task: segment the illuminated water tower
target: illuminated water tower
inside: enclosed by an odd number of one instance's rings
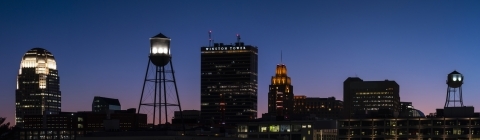
[[[161,33],[149,39],[150,40],[150,51],[148,63],[144,81],[140,100],[138,110],[139,114],[142,106],[153,107],[153,124],[155,125],[157,110],[158,108],[158,124],[161,124],[162,116],[162,109],[164,112],[165,125],[168,123],[168,111],[169,107],[177,107],[180,112],[180,119],[183,126],[183,131],[185,131],[185,127],[183,121],[183,116],[178,92],[173,68],[172,61],[172,57],[170,51],[170,41],[172,40]],[[153,64],[155,69],[154,74],[149,73],[151,63]],[[153,88],[153,90],[146,88],[146,84],[151,84],[155,84],[149,88]],[[166,99],[176,98],[176,101],[170,101]],[[174,91],[170,88],[173,83]],[[147,99],[150,97],[153,96],[153,99]],[[144,93],[146,92],[154,92],[152,93]]]
[[[463,107],[462,90],[462,86],[464,78],[463,75],[456,71],[454,71],[449,74],[448,75],[446,84],[447,82],[448,87],[447,90],[447,94],[445,106],[446,107]],[[452,105],[453,102],[453,106]]]

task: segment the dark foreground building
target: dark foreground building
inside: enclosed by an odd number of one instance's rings
[[[57,67],[55,59],[52,53],[42,48],[33,48],[25,53],[22,59],[20,66],[19,73],[17,77],[17,85],[15,97],[16,103],[16,126],[23,127],[24,119],[23,120],[24,115],[58,114],[61,110],[61,93],[59,89],[59,79]]]
[[[338,100],[334,97],[323,98],[315,97],[307,97],[303,95],[297,95],[299,96],[295,96],[295,116],[293,116],[297,119],[336,119],[340,118],[341,115],[343,110],[343,102],[339,100]]]
[[[357,114],[353,118],[339,119],[339,140],[358,140],[369,139],[378,140],[382,139],[408,140],[412,139],[431,140],[473,140],[480,139],[480,113],[475,113],[473,106],[463,106],[461,86],[463,83],[463,75],[455,71],[448,75],[447,84],[449,88],[447,90],[447,99],[443,109],[437,109],[435,113],[430,116],[425,117],[422,113],[417,113],[418,115],[408,113],[403,115],[396,111],[388,108],[383,108],[377,111],[367,112],[367,114]],[[413,111],[408,107],[412,104],[404,101],[402,110]],[[460,100],[451,100],[450,97],[455,95],[456,92],[460,95]],[[459,102],[458,106],[449,106],[449,102]],[[461,90],[455,90],[451,95],[452,88],[458,88]]]
[[[400,106],[399,85],[394,81],[387,80],[383,81],[364,81],[357,77],[348,77],[344,82],[344,94],[343,92],[344,109],[343,118],[350,118],[354,115],[358,113],[363,113],[371,111],[377,111],[380,109],[388,109],[396,112],[400,112]]]
[[[221,43],[216,43],[211,47],[201,47],[201,117],[206,123],[215,124],[235,124],[239,122],[246,122],[257,118],[257,86],[258,58],[257,54],[258,50],[256,46],[246,45],[242,42],[236,42],[238,43],[228,45]]]
[[[121,105],[118,99],[109,98],[105,97],[95,96],[92,103],[92,112],[98,112],[105,113],[105,112],[117,110],[121,110]]]
[[[142,130],[147,128],[147,114],[136,114],[135,109],[130,109],[128,110],[118,110],[108,113],[86,112],[61,112],[58,114],[30,115],[25,115],[25,127],[19,131],[18,139],[24,140],[35,139],[75,139],[79,136],[94,132],[115,131],[127,131]]]
[[[248,139],[257,138],[273,139],[280,140],[337,140],[337,121],[333,120],[324,120],[320,121],[312,120],[307,121],[271,121],[251,122],[238,124],[237,131],[239,138],[244,138]]]
[[[446,107],[443,109],[438,109],[435,116],[422,117],[422,116],[411,117],[405,116],[398,116],[393,112],[373,113],[368,116],[362,118],[358,117],[357,119],[339,119],[339,131],[338,135],[340,140],[360,140],[367,139],[382,140],[386,139],[399,140],[415,139],[426,140],[465,140],[480,139],[480,117],[478,113],[474,113],[473,107]]]

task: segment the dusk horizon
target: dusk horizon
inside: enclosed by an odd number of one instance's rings
[[[267,95],[271,77],[275,75],[276,64],[282,63],[286,65],[288,76],[292,78],[293,94],[324,98],[333,97],[343,101],[343,82],[349,77],[358,77],[366,81],[383,81],[387,79],[398,82],[400,89],[400,102],[412,102],[414,107],[426,114],[434,113],[435,109],[444,107],[447,90],[447,75],[455,70],[466,76],[463,86],[463,101],[465,105],[477,107],[474,112],[480,112],[480,102],[476,102],[480,82],[480,66],[474,65],[479,56],[478,49],[480,33],[480,1],[434,1],[325,1],[311,2],[259,1],[149,1],[141,3],[130,1],[57,1],[53,2],[25,1],[0,1],[0,45],[5,50],[0,52],[3,66],[0,73],[4,78],[0,84],[0,117],[6,117],[8,122],[14,125],[16,79],[19,72],[21,59],[26,52],[33,48],[43,48],[52,53],[55,58],[60,82],[62,112],[90,111],[94,96],[98,96],[120,99],[121,109],[138,108],[148,57],[150,44],[149,38],[161,33],[171,38],[171,52],[180,99],[183,110],[200,110],[200,60],[201,48],[209,45],[208,31],[212,31],[213,42],[228,44],[236,42],[236,34],[241,35],[241,41],[246,44],[258,47],[258,117],[267,112]]]

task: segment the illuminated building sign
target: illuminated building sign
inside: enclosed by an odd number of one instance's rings
[[[204,50],[209,51],[219,51],[234,50],[245,50],[248,48],[244,46],[230,46],[228,47],[205,47]]]

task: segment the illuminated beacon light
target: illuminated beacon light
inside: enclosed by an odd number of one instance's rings
[[[159,48],[155,47],[153,48],[152,49],[152,54],[168,54],[169,50],[168,52],[168,48],[164,47],[157,47]]]

